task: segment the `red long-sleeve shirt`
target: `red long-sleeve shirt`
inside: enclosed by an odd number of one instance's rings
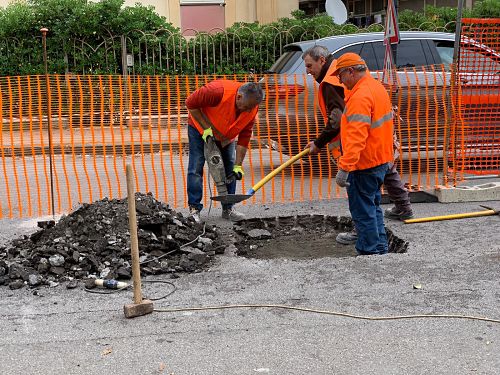
[[[187,109],[202,109],[206,107],[215,107],[221,102],[224,94],[224,89],[220,82],[213,81],[198,89],[188,96],[185,102]],[[254,123],[253,119],[239,134],[237,144],[247,148],[252,134],[252,130]],[[194,127],[194,123],[189,113],[188,120],[188,124]],[[237,117],[239,114],[237,110],[236,115]],[[235,121],[236,117],[232,120]]]

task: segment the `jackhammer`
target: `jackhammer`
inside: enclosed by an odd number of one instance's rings
[[[204,153],[205,159],[208,165],[209,172],[213,179],[219,196],[224,196],[228,195],[226,183],[232,182],[227,180],[226,176],[225,169],[222,157],[220,150],[215,141],[213,137],[208,137],[206,141],[204,149]]]

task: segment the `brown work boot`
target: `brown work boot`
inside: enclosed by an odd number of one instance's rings
[[[230,209],[223,209],[222,216],[222,218],[227,220],[234,221],[234,222],[239,221],[245,219],[245,215],[244,214],[237,211],[232,208],[228,208]]]
[[[355,244],[357,241],[358,237],[356,229],[355,228],[349,232],[342,232],[338,234],[336,238],[336,242],[337,242],[344,245],[348,245]]]
[[[405,221],[403,220],[411,219],[414,217],[413,213],[411,209],[404,211],[399,209],[395,206],[390,209],[386,209],[384,213],[384,216],[389,219],[398,220]]]
[[[201,223],[200,210],[197,209],[197,208],[190,206],[189,211],[189,216],[187,217],[191,217],[196,223]]]

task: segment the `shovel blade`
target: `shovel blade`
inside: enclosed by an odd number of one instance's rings
[[[235,204],[243,201],[253,196],[254,195],[246,194],[229,194],[227,195],[215,196],[211,197],[212,200],[220,202],[223,204]]]

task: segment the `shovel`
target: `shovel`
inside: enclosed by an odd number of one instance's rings
[[[248,190],[247,194],[232,194],[216,196],[211,197],[212,200],[218,201],[224,204],[233,204],[241,202],[247,199],[252,197],[260,188],[274,177],[284,169],[310,153],[310,149],[307,148],[284,163],[272,171],[257,183],[250,189]]]

